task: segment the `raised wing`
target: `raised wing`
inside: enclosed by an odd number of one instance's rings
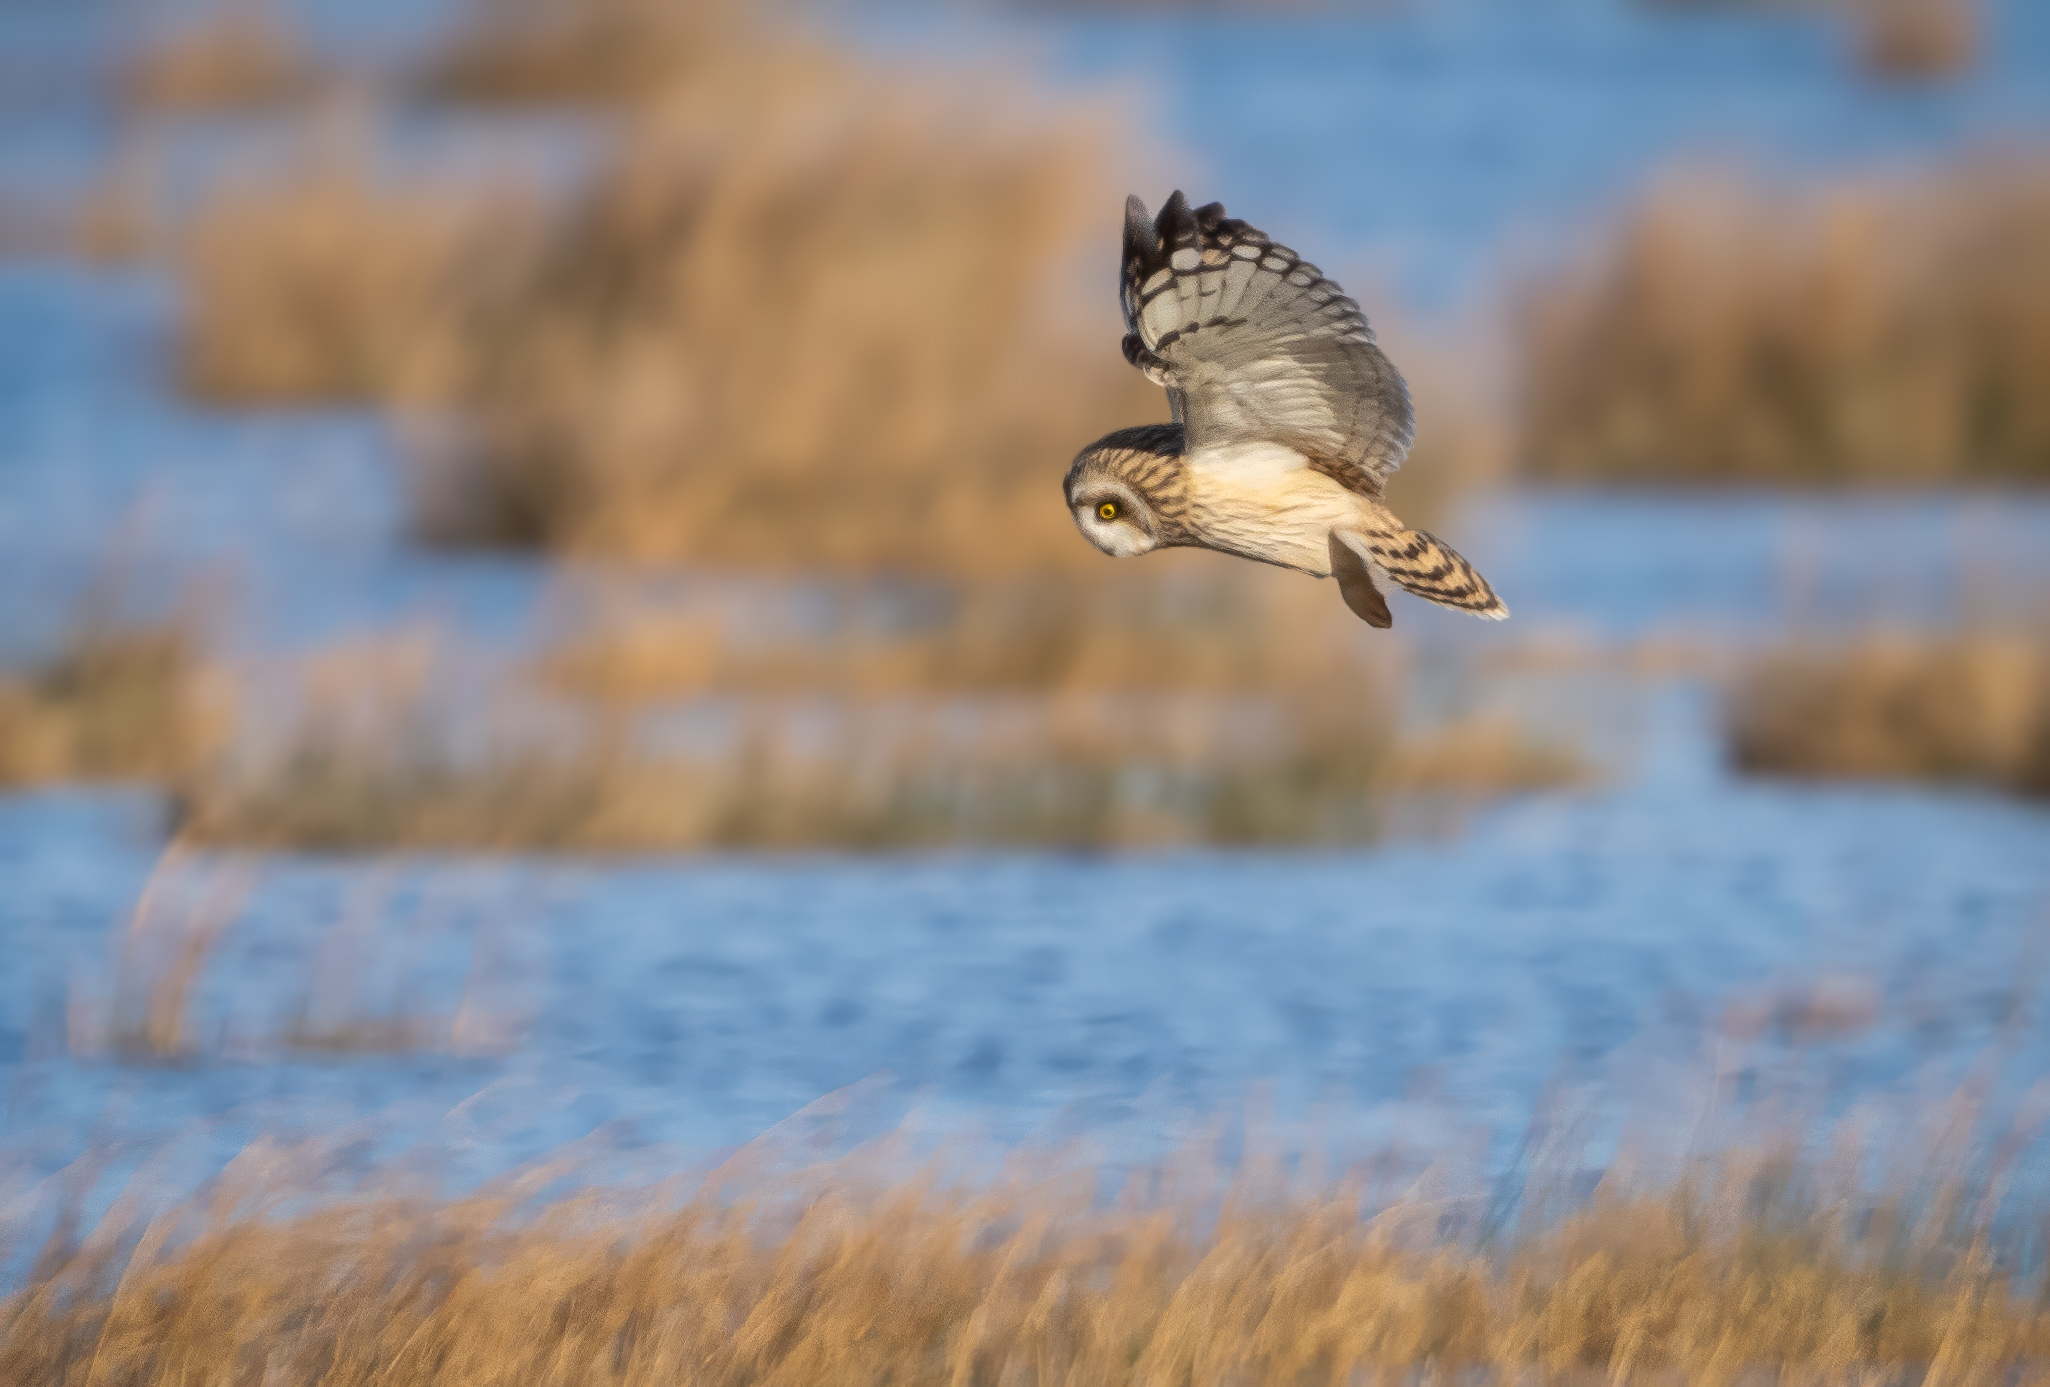
[[[1399,466],[1411,446],[1412,412],[1404,380],[1376,344],[1360,307],[1312,265],[1243,221],[1228,218],[1220,202],[1192,210],[1177,190],[1153,221],[1137,196],[1127,200],[1121,297],[1128,331],[1123,344],[1128,360],[1169,391],[1176,418],[1186,425],[1189,450],[1235,441],[1268,440],[1290,446],[1351,490],[1378,496],[1383,478]]]

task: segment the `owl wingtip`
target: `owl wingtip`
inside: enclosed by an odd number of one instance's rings
[[[1162,246],[1172,247],[1178,244],[1193,244],[1198,234],[1198,221],[1182,190],[1176,189],[1162,208],[1154,226]]]

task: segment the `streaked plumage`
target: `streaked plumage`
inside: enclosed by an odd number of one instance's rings
[[[1154,221],[1136,196],[1127,202],[1121,291],[1127,359],[1168,392],[1173,423],[1117,430],[1081,452],[1064,480],[1068,505],[1084,535],[1105,552],[1122,558],[1162,547],[1204,547],[1337,579],[1348,606],[1371,625],[1386,627],[1392,618],[1371,576],[1377,571],[1417,596],[1499,620],[1508,611],[1467,561],[1426,533],[1407,528],[1381,503],[1383,480],[1402,463],[1412,439],[1412,412],[1403,378],[1377,346],[1360,307],[1314,267],[1214,203],[1194,210],[1177,190]]]

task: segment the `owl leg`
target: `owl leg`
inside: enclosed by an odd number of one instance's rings
[[[1337,579],[1342,596],[1351,611],[1372,627],[1386,629],[1392,626],[1392,615],[1384,597],[1374,584],[1368,564],[1333,530],[1328,537],[1333,576]]]

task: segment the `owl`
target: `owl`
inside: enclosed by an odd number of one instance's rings
[[[1127,360],[1167,391],[1173,422],[1120,429],[1078,454],[1065,477],[1065,498],[1083,536],[1105,553],[1123,558],[1166,547],[1202,547],[1335,579],[1350,610],[1373,627],[1387,628],[1393,620],[1375,574],[1429,601],[1497,620],[1509,611],[1469,562],[1426,532],[1406,527],[1383,503],[1383,482],[1401,463],[1412,441],[1412,410],[1403,378],[1378,347],[1360,307],[1314,266],[1214,203],[1194,210],[1177,190],[1154,219],[1137,196],[1126,203],[1121,286]]]

